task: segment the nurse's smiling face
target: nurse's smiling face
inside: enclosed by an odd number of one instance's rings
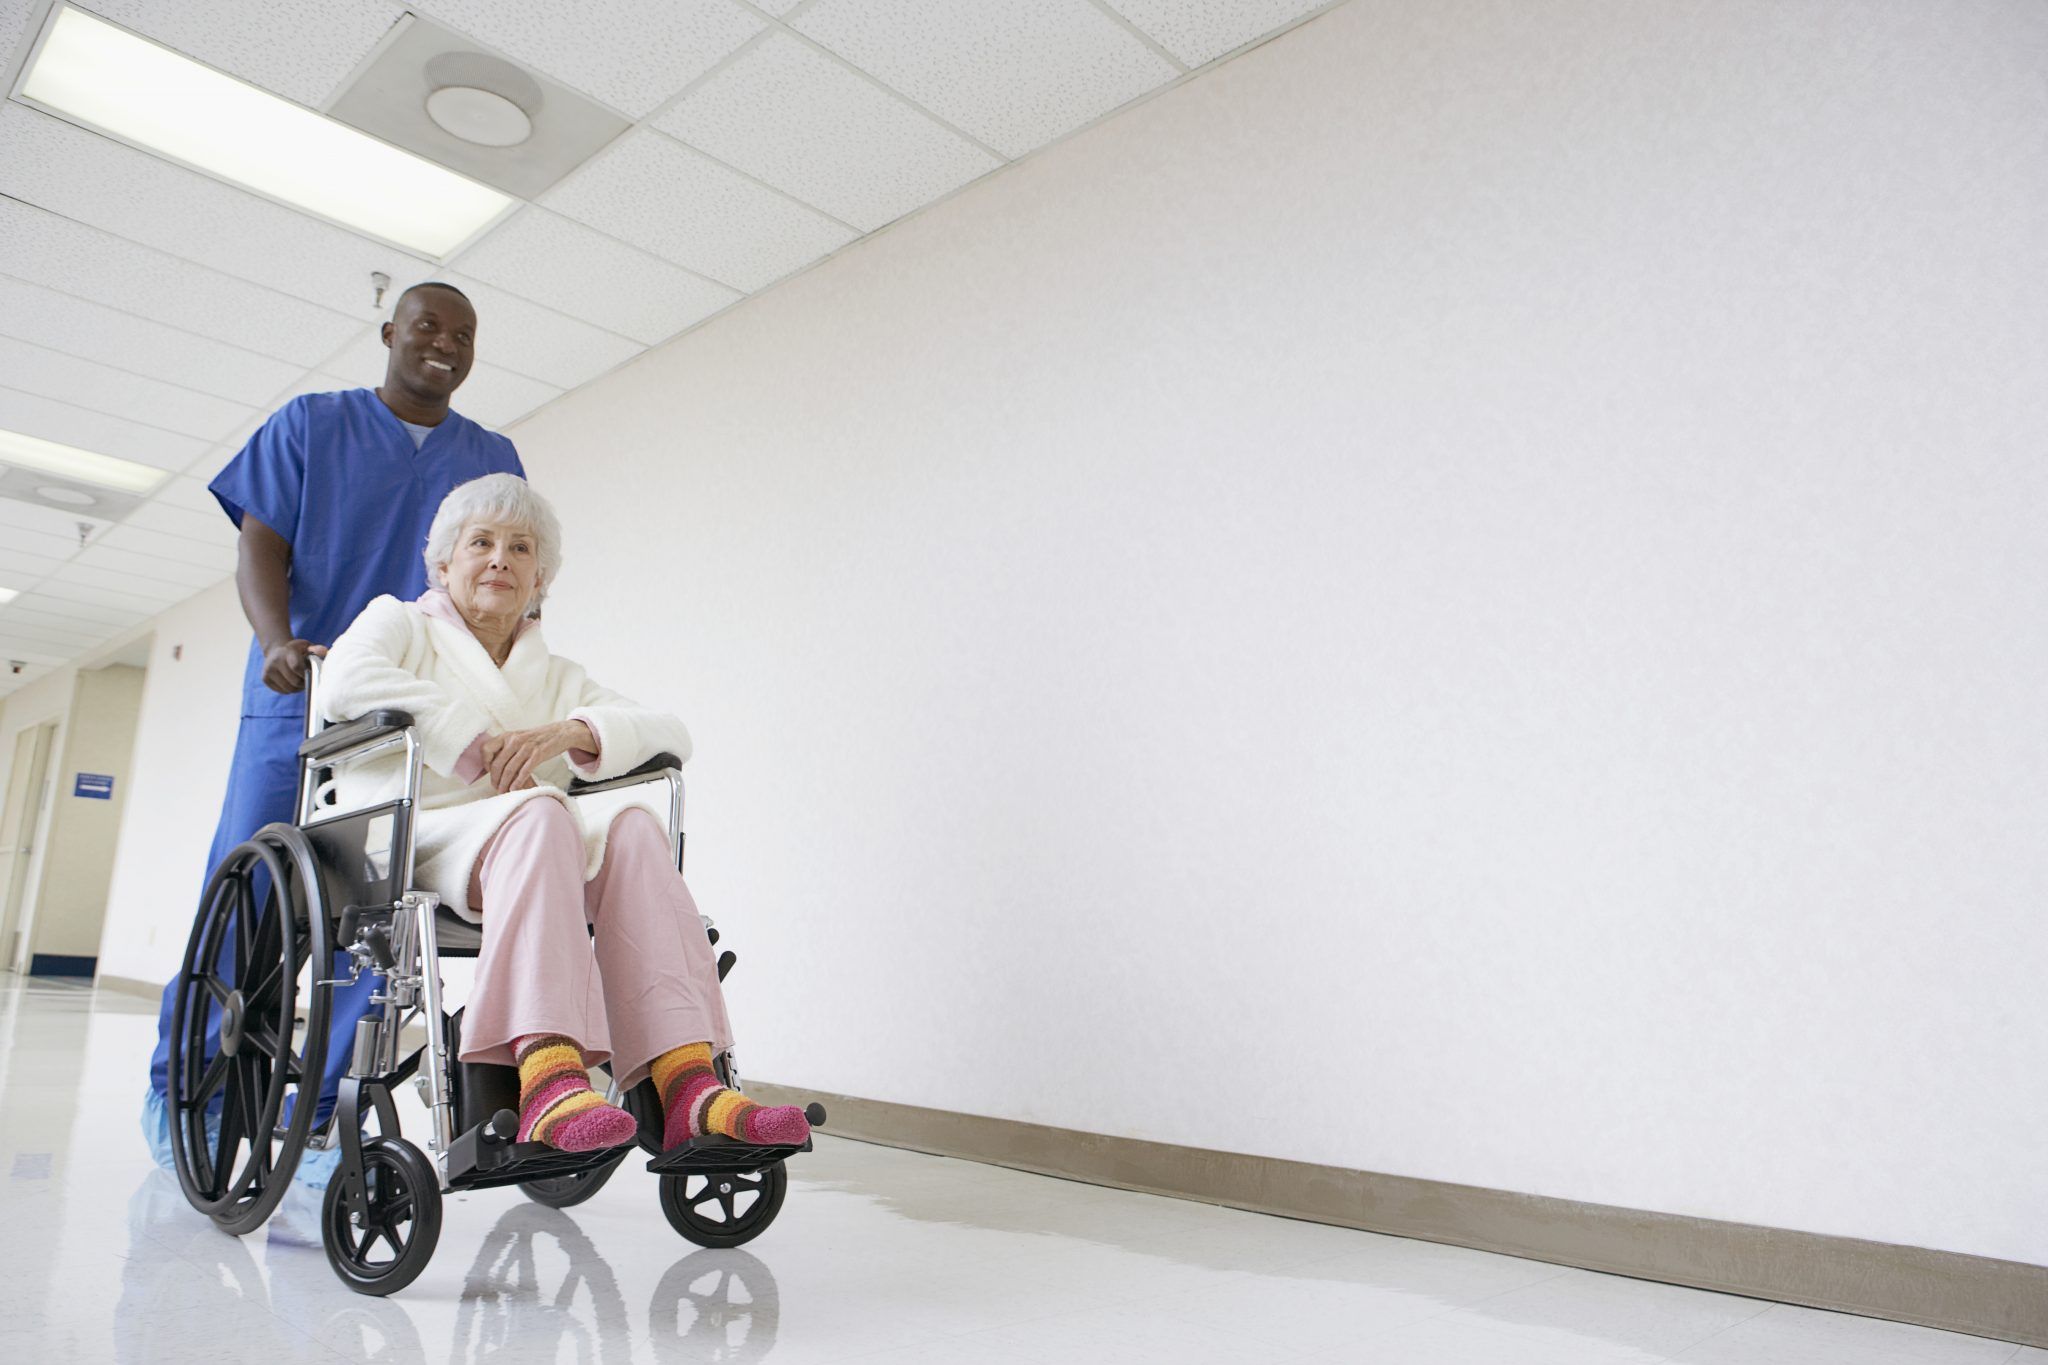
[[[476,316],[468,301],[450,289],[427,286],[406,294],[399,302],[392,321],[384,324],[382,336],[390,352],[384,386],[417,407],[444,412],[450,397],[466,378],[473,362]]]
[[[453,558],[441,565],[441,573],[453,603],[473,629],[481,627],[494,633],[514,628],[530,607],[540,577],[537,542],[529,528],[492,521],[477,521],[466,524],[456,542]]]

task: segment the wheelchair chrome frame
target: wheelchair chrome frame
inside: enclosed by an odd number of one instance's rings
[[[402,744],[405,751],[405,788],[401,798],[412,808],[413,818],[404,821],[404,848],[397,851],[394,884],[404,889],[392,907],[391,970],[383,973],[384,989],[370,998],[384,1009],[359,1019],[348,1078],[367,1081],[389,1077],[400,1068],[399,1043],[404,1027],[418,1017],[426,1022],[425,1056],[420,1071],[432,1120],[429,1145],[444,1190],[449,1180],[448,1154],[456,1139],[452,1076],[453,1059],[448,1055],[442,995],[437,914],[441,901],[437,893],[413,889],[416,829],[424,754],[413,725],[396,735],[378,736],[301,766],[297,824],[313,827],[357,813],[350,809],[319,816],[317,771],[342,767]],[[668,823],[673,856],[680,871],[684,851],[682,782],[676,770],[667,769],[629,780],[617,779],[607,790],[659,780],[669,786]],[[305,737],[310,740],[324,728],[318,705],[322,660],[309,656]],[[351,983],[374,966],[374,952],[360,934],[354,943],[335,945],[351,957]],[[730,1086],[740,1088],[730,1049],[723,1054]],[[615,1076],[608,1097],[615,1103],[621,1097]]]

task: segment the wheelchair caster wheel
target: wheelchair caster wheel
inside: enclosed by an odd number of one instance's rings
[[[787,1190],[786,1166],[779,1161],[752,1172],[722,1172],[667,1175],[660,1177],[660,1206],[671,1225],[683,1238],[700,1246],[717,1248],[737,1246],[752,1240],[767,1228],[779,1211]]]
[[[606,1183],[632,1148],[621,1148],[619,1157],[595,1169],[576,1174],[523,1182],[519,1188],[533,1201],[551,1208],[564,1209],[580,1204],[594,1196]]]
[[[363,1140],[362,1153],[367,1212],[359,1221],[349,1208],[354,1182],[338,1169],[328,1186],[323,1209],[322,1232],[328,1261],[339,1278],[352,1290],[366,1295],[387,1296],[413,1282],[432,1256],[439,1236],[442,1210],[438,1178],[433,1166],[418,1149],[402,1139],[379,1136]]]

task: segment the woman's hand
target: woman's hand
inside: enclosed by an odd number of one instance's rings
[[[572,719],[528,729],[490,735],[483,740],[482,753],[487,773],[496,791],[503,793],[534,786],[533,772],[548,761],[573,749],[597,751],[600,746],[591,728],[584,721]]]

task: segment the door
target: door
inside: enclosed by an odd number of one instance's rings
[[[11,967],[17,962],[21,905],[38,833],[41,814],[47,804],[49,758],[57,727],[54,721],[18,732],[4,808],[0,810],[0,966]]]

